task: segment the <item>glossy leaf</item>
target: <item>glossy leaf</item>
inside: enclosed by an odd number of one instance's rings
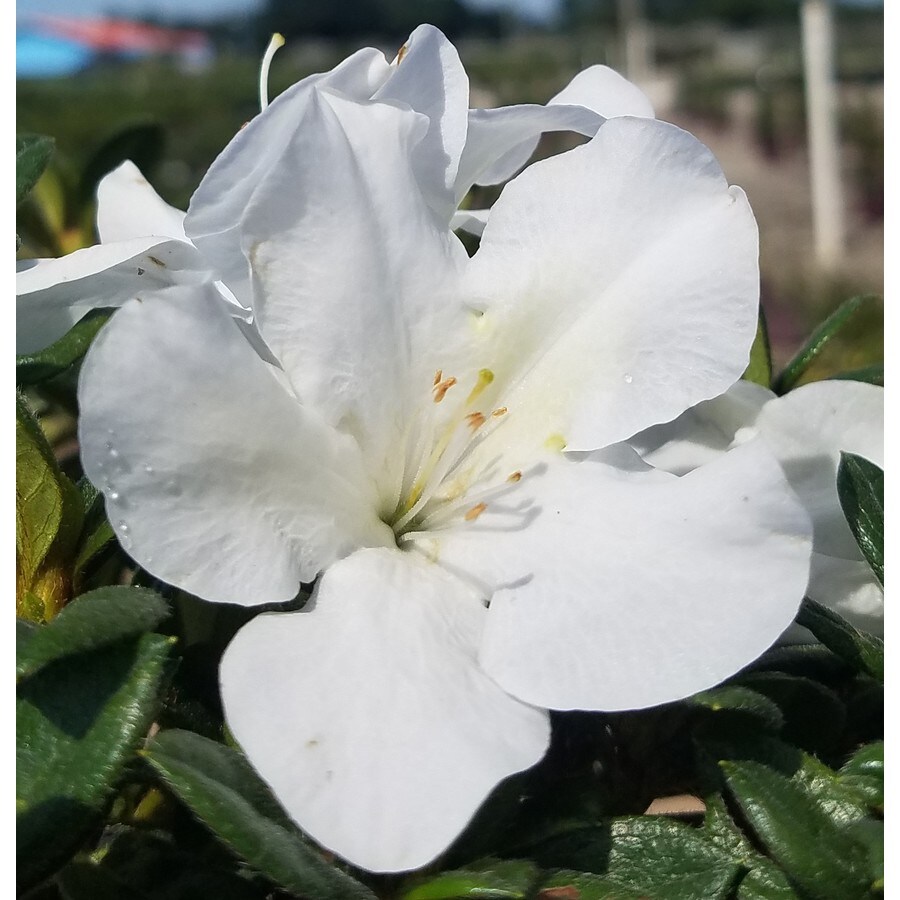
[[[560,870],[549,875],[541,882],[541,888],[534,896],[536,900],[648,900],[648,895],[644,890],[629,888],[608,877],[575,871]]]
[[[93,650],[154,629],[168,614],[168,606],[165,600],[154,592],[146,589],[121,586],[110,586],[92,591],[73,600],[48,624],[35,630],[17,661],[17,678],[29,677],[50,663],[63,657]]]
[[[366,887],[326,862],[304,838],[279,807],[266,786],[241,754],[225,746],[186,731],[172,730],[159,734],[146,751],[147,759],[177,796],[211,829],[252,867],[289,891],[323,900],[373,900],[374,896]]]
[[[16,136],[16,206],[22,202],[37,182],[47,165],[53,152],[55,142],[52,138],[40,135],[30,134],[24,134]]]
[[[779,706],[766,696],[746,686],[734,685],[727,685],[697,694],[690,698],[691,703],[710,709],[715,712],[724,711],[744,713],[755,717],[767,728],[776,731],[782,727],[784,719]]]
[[[839,498],[844,514],[862,552],[879,581],[884,585],[884,474],[880,467],[857,455],[842,452],[837,475],[837,485]]]
[[[662,891],[672,900],[700,897],[711,898],[725,897],[739,874],[739,866],[726,851],[707,839],[696,829],[661,816],[640,816],[615,819],[608,825],[576,829],[548,840],[531,848],[528,856],[544,868],[562,868],[602,875],[626,889],[656,896]]]
[[[94,651],[60,659],[17,684],[17,867],[20,887],[28,887],[55,871],[77,849],[107,803],[124,768],[153,721],[171,641],[152,633]]]
[[[465,900],[472,897],[481,900],[524,900],[529,896],[538,874],[537,866],[527,861],[487,859],[464,869],[445,871],[415,886],[402,895],[403,900]]]
[[[841,783],[850,787],[862,795],[873,809],[882,809],[884,805],[884,745],[881,740],[861,747],[840,770],[838,777]]]
[[[854,841],[812,800],[801,786],[773,770],[754,762],[723,761],[721,765],[728,787],[750,825],[770,855],[783,868],[790,879],[815,900],[846,900],[851,897],[863,897],[868,887],[866,850],[859,843]]]
[[[48,347],[33,354],[16,356],[16,376],[17,384],[24,386],[35,384],[57,376],[81,359],[88,350],[93,339],[111,315],[110,311],[102,309],[94,309],[72,327],[66,334]]]
[[[884,662],[883,642],[874,636],[860,632],[833,611],[807,598],[803,603],[796,619],[797,623],[811,631],[823,644],[850,664],[856,671],[864,671],[883,682]]]
[[[773,374],[772,358],[766,318],[762,308],[760,306],[757,331],[750,353],[749,364],[742,377],[744,379],[761,385],[767,388],[771,386]]]
[[[801,896],[795,891],[787,877],[780,868],[764,857],[759,858],[741,881],[736,894],[736,900],[801,900]]]
[[[783,394],[807,379],[828,351],[840,343],[845,334],[851,332],[854,326],[861,325],[867,333],[872,331],[866,320],[878,309],[882,299],[874,295],[863,295],[849,299],[840,306],[820,324],[775,380],[773,387],[776,393]],[[826,369],[817,373],[819,378],[827,377],[834,373]],[[846,370],[847,366],[842,364],[836,371]],[[865,363],[870,364],[878,360],[866,359]]]

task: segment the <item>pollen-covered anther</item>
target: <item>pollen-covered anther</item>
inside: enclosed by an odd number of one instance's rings
[[[491,415],[495,418],[501,417],[507,414],[508,410],[506,406],[500,407],[492,411]]]
[[[442,370],[438,369],[435,373],[433,382],[433,386],[437,386],[441,382],[443,375]]]
[[[486,421],[485,416],[480,412],[476,411],[467,415],[466,420],[469,426],[473,432],[480,428]]]
[[[439,403],[443,400],[448,390],[456,384],[458,380],[452,376],[443,380],[442,380],[434,385],[434,402]]]
[[[467,522],[475,521],[487,508],[487,503],[481,502],[472,507],[465,513],[464,518]]]
[[[522,470],[517,470],[509,475],[505,480],[509,483],[515,483],[521,480],[523,476]]]

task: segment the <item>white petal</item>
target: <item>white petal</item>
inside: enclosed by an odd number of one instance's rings
[[[542,133],[554,131],[570,131],[592,137],[605,118],[620,116],[654,117],[652,104],[639,88],[608,67],[596,64],[577,74],[569,84],[549,101],[546,107],[527,105],[507,107],[494,110],[472,110],[470,114],[470,131],[458,195],[462,196],[472,184],[498,184],[507,180],[523,167],[534,151]],[[552,107],[576,107],[582,109],[557,109]]]
[[[430,404],[434,372],[450,357],[447,344],[458,333],[458,343],[468,338],[471,312],[462,306],[458,293],[459,269],[468,260],[461,244],[425,203],[417,188],[409,155],[428,123],[423,115],[382,103],[359,103],[321,92],[313,101],[284,158],[263,180],[246,211],[244,227],[247,255],[251,259],[254,282],[253,309],[260,332],[288,374],[299,396],[336,426],[358,438],[375,477],[402,462],[402,435],[416,404]]]
[[[468,292],[485,311],[481,329],[491,336],[499,357],[490,365],[500,379],[516,384],[503,398],[510,410],[509,434],[561,435],[570,449],[595,449],[626,438],[651,425],[673,419],[689,407],[724,392],[745,370],[756,329],[758,298],[757,227],[742,190],[729,187],[710,151],[679,128],[650,119],[610,118],[587,145],[533,165],[507,185],[495,206],[467,275]]]
[[[537,763],[549,744],[547,715],[509,697],[479,670],[475,655],[485,617],[484,606],[461,583],[434,566],[396,550],[362,550],[326,571],[310,604],[300,612],[258,616],[238,633],[224,655],[220,673],[227,723],[251,761],[291,815],[316,841],[358,866],[375,872],[417,868],[429,862],[453,841],[494,786],[505,777]]]
[[[647,96],[634,84],[609,67],[602,65],[593,65],[577,74],[567,86],[550,100],[548,105],[576,105],[595,111],[605,118],[628,116],[654,118],[655,114],[652,104]]]
[[[561,455],[543,470],[528,471],[501,505],[490,504],[477,520],[436,536],[432,547],[423,547],[438,563],[497,590],[492,598],[481,656],[483,667],[507,690],[525,701],[555,709],[630,710],[672,701],[717,684],[759,656],[790,624],[804,595],[809,570],[810,522],[763,442],[756,440],[681,478],[631,465],[626,470],[600,461],[611,456],[592,454],[579,462]]]
[[[86,474],[105,493],[108,517],[124,547],[142,567],[166,581],[209,600],[249,605],[288,600],[323,567],[358,547],[393,542],[392,532],[377,519],[354,446],[314,420],[276,380],[271,368],[254,353],[212,287],[174,289],[147,302],[128,302],[99,334],[84,363],[79,384],[81,453]]]
[[[101,180],[97,189],[97,230],[102,243],[128,240],[149,235],[158,235],[185,241],[184,222],[185,213],[165,203],[131,161],[125,161]]]
[[[439,30],[429,25],[421,25],[413,31],[390,76],[372,97],[377,100],[398,101],[427,116],[429,120],[428,130],[413,152],[413,164],[421,189],[432,208],[444,219],[449,220],[456,206],[454,188],[460,159],[466,140],[469,84],[467,76],[455,48]]]
[[[493,109],[470,109],[466,145],[460,162],[456,190],[457,200],[461,200],[473,184],[495,184],[503,182],[524,166],[533,152],[542,133],[546,131],[570,131],[587,136],[594,135],[604,120],[599,114],[579,106],[546,106],[524,104]]]
[[[860,552],[843,514],[837,494],[836,476],[841,450],[861,456],[884,468],[883,388],[849,380],[828,380],[804,385],[767,404],[757,420],[758,428],[782,464],[792,487],[797,493],[812,517],[814,526],[814,547],[817,553],[850,560],[861,560]]]
[[[367,47],[353,54],[328,73],[312,75],[302,80],[280,95],[259,115],[241,129],[210,167],[192,198],[185,223],[188,236],[215,266],[221,277],[243,305],[249,305],[249,274],[245,258],[241,252],[239,227],[243,211],[260,180],[282,157],[288,144],[303,120],[304,112],[315,87],[326,85],[349,96],[361,99],[370,97],[389,75],[391,68],[381,52]]]
[[[56,259],[20,261],[16,279],[17,305],[16,311],[17,353],[30,353],[44,348],[60,337],[89,310],[100,307],[116,307],[134,297],[145,296],[172,285],[201,283],[210,275],[198,252],[188,244],[158,236],[151,236],[89,247]]]
[[[749,435],[763,405],[776,396],[768,389],[749,381],[739,380],[721,396],[699,403],[671,422],[651,427],[629,439],[628,443],[651,465],[677,475],[682,475],[718,457],[732,446],[743,428]]]

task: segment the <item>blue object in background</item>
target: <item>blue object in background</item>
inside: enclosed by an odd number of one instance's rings
[[[16,78],[45,78],[62,76],[74,73],[84,68],[94,60],[96,51],[80,43],[62,38],[42,34],[26,29],[16,29]]]

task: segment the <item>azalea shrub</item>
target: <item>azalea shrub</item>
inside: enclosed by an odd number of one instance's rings
[[[421,25],[393,60],[366,48],[268,101],[264,58],[259,114],[234,136],[199,184],[186,214],[165,204],[130,159],[113,159],[96,187],[96,244],[53,258],[20,260],[17,278],[17,674],[19,891],[32,897],[299,898],[855,898],[883,892],[883,378],[880,358],[843,370],[828,355],[879,298],[855,296],[829,316],[782,371],[774,371],[760,302],[756,221],[746,197],[693,135],[658,119],[643,92],[603,65],[587,68],[547,104],[470,110],[466,72],[440,31]],[[17,140],[17,203],[29,194],[54,151],[50,138],[25,134]],[[540,136],[557,130],[582,136],[578,148],[529,164]],[[474,185],[503,186],[490,209],[469,207]],[[77,419],[77,444],[57,423]]]

